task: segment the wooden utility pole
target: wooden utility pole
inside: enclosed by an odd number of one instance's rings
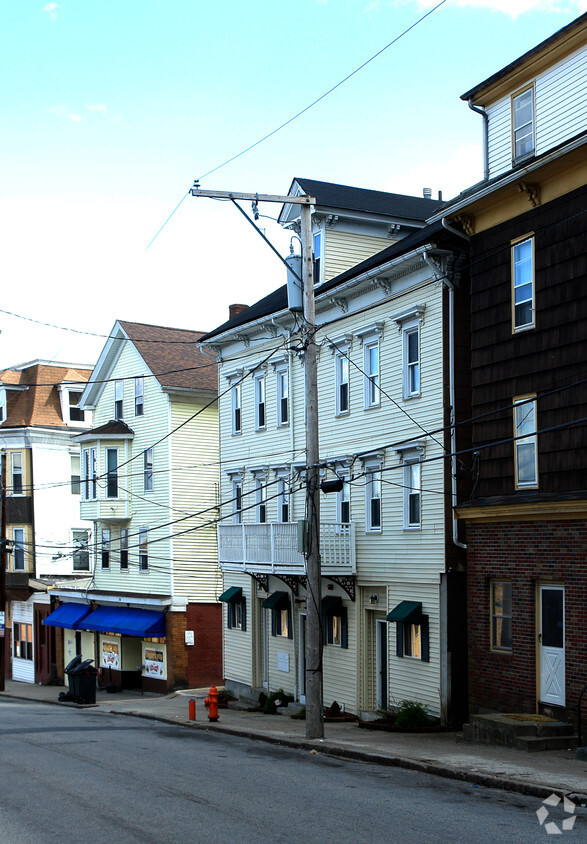
[[[308,526],[307,581],[306,680],[306,739],[322,738],[324,734],[323,715],[322,633],[321,628],[321,564],[319,548],[320,529],[318,405],[315,328],[314,278],[311,218],[311,206],[316,204],[315,198],[308,196],[284,196],[205,190],[196,185],[191,190],[191,195],[235,200],[239,199],[255,202],[276,202],[282,204],[296,204],[301,206],[302,277],[303,285],[304,343],[306,447],[306,513]]]

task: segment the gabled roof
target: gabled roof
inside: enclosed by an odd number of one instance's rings
[[[316,207],[332,210],[341,210],[417,221],[422,223],[443,204],[442,201],[349,186],[303,178],[294,178],[288,192],[289,195],[295,195],[301,192],[314,197],[317,203]],[[282,223],[285,218],[284,209],[288,206],[284,205],[278,219]]]
[[[454,243],[454,236],[445,230],[440,221],[418,230],[316,288],[315,293],[317,298],[321,295],[372,269],[383,265],[392,259],[433,241],[436,245],[443,246],[447,243]],[[234,329],[270,316],[287,309],[287,286],[284,285],[238,314],[234,317],[202,337],[201,341],[205,343],[212,342],[214,338]]]
[[[34,426],[39,427],[70,427],[64,422],[59,392],[59,385],[81,385],[87,383],[91,369],[72,368],[76,365],[40,361],[36,360],[0,371],[0,386],[5,385],[10,392],[7,419],[2,423],[4,427]]]

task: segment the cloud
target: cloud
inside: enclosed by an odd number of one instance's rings
[[[560,12],[567,13],[571,12],[582,13],[587,9],[587,0],[448,0],[446,6],[456,6],[462,8],[475,8],[504,13],[514,19],[527,12]],[[427,9],[436,4],[429,0],[418,0],[418,4],[422,9]]]
[[[47,13],[51,17],[52,21],[57,19],[57,12],[58,4],[53,2],[52,2],[45,5],[42,9],[42,11]]]
[[[48,112],[60,118],[65,118],[77,123],[82,121],[83,119],[80,115],[74,112],[70,112],[62,105],[56,105],[49,108]]]
[[[107,106],[103,104],[86,104],[85,109],[91,112],[99,113],[105,116],[107,113]]]

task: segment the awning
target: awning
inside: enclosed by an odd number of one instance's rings
[[[386,617],[386,620],[392,622],[408,622],[412,616],[419,616],[422,612],[422,602],[401,601]]]
[[[277,591],[272,594],[266,599],[263,601],[262,606],[264,608],[275,609],[285,604],[289,604],[289,593],[281,591]]]
[[[322,598],[321,605],[321,613],[328,616],[339,614],[342,609],[342,598],[338,596],[326,596]]]
[[[91,607],[87,604],[66,602],[61,604],[50,614],[42,621],[44,625],[59,627],[67,629],[77,629],[79,624],[90,612]]]
[[[231,587],[224,591],[219,597],[217,601],[226,602],[239,602],[242,598],[242,587]]]
[[[110,606],[100,606],[79,624],[80,629],[91,630],[108,633],[117,633],[123,635],[142,637],[152,637],[157,638],[166,636],[166,622],[164,613],[151,610]]]

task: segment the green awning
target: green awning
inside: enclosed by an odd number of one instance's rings
[[[226,590],[219,596],[218,601],[225,602],[236,602],[242,599],[242,587],[231,587]]]
[[[331,615],[340,614],[342,607],[342,598],[338,596],[326,596],[322,598],[321,605],[321,613],[328,616]]]
[[[266,599],[263,601],[262,606],[264,608],[275,609],[289,603],[289,593],[281,591],[277,591],[272,594]]]
[[[392,622],[406,622],[413,616],[419,616],[422,612],[422,602],[401,601],[386,617],[386,620]]]

